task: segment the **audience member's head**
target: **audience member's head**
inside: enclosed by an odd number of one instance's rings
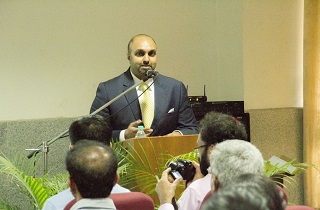
[[[213,183],[213,190],[217,190],[219,187],[223,187],[233,180],[237,176],[248,173],[259,174],[263,174],[264,170],[264,160],[262,155],[260,151],[253,145],[249,142],[241,140],[227,140],[217,144],[214,149],[211,153],[210,158],[210,170],[212,174]]]
[[[216,144],[224,141],[230,139],[236,139],[247,140],[247,135],[246,130],[243,124],[233,116],[227,114],[216,112],[208,112],[200,122],[199,127],[200,133],[197,142],[199,150],[199,158],[200,168],[203,175],[205,175],[209,172],[207,170],[210,165],[209,156],[212,150]]]
[[[105,198],[109,196],[113,187],[116,183],[118,179],[117,172],[118,163],[116,154],[110,147],[102,143],[97,141],[87,140],[81,140],[76,143],[74,148],[68,151],[66,158],[66,167],[70,175],[69,180],[69,184],[72,192],[76,199],[79,200],[82,198]]]
[[[256,174],[244,174],[237,177],[231,182],[226,186],[215,193],[206,201],[201,209],[204,210],[285,210],[286,203],[283,199],[281,193],[275,184],[269,178],[262,175]]]
[[[228,139],[236,139],[247,140],[247,134],[245,128],[245,126],[236,118],[230,115],[218,112],[208,112],[200,122],[199,127],[200,132],[202,141],[208,144],[212,144],[214,145]]]
[[[106,119],[98,115],[94,115],[92,116],[87,116],[83,117],[78,120],[75,121],[70,125],[69,130],[69,134],[71,142],[71,145],[74,145],[77,141],[85,139],[98,141],[103,143],[107,145],[110,145],[111,140],[112,136],[112,129],[109,121]]]

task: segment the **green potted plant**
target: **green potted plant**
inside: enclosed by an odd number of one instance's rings
[[[155,187],[157,183],[155,176],[161,177],[162,172],[170,161],[175,161],[179,159],[189,160],[193,161],[197,161],[198,157],[196,152],[192,152],[175,156],[168,154],[162,153],[158,154],[154,153],[153,154],[158,157],[158,161],[156,163],[156,171],[150,167],[151,163],[149,161],[150,157],[147,157],[142,145],[138,145],[140,152],[139,152],[130,144],[125,146],[120,143],[114,145],[115,150],[119,152],[120,150],[120,158],[123,162],[127,164],[125,170],[121,170],[120,177],[120,184],[134,191],[141,191],[149,195],[154,198],[158,196],[156,196]],[[288,160],[282,164],[273,162],[269,160],[265,160],[265,175],[273,179],[275,183],[281,186],[287,190],[287,186],[283,182],[284,178],[289,184],[296,184],[296,180],[292,177],[295,175],[303,172],[309,167],[315,167],[314,165],[305,163],[299,163],[294,159]],[[180,193],[185,188],[182,184],[180,187]],[[148,142],[152,145],[151,141]],[[135,181],[139,179],[139,182]],[[177,197],[179,199],[179,193]]]
[[[43,205],[47,198],[67,188],[67,174],[58,174],[52,177],[48,175],[44,175],[38,178],[34,177],[34,175],[37,169],[37,162],[35,157],[28,159],[19,155],[15,155],[7,156],[2,152],[0,150],[0,175],[6,175],[7,180],[12,184],[10,184],[11,188],[21,196],[23,196],[24,200],[28,201],[30,208],[28,209],[41,209]],[[21,209],[20,205],[17,205],[5,197],[0,197],[0,209]]]
[[[153,153],[156,158],[156,167],[152,168],[149,156],[148,158],[142,144],[134,145],[139,148],[140,153],[131,144],[113,143],[113,148],[117,153],[119,161],[118,171],[121,176],[119,184],[134,191],[140,191],[145,193],[154,198],[156,197],[155,187],[157,183],[156,176],[161,177],[161,173],[166,167],[170,161],[176,161],[179,159],[198,161],[197,153],[193,151],[189,153],[173,156],[164,152],[158,153]],[[34,175],[37,168],[36,162],[36,157],[33,157],[29,160],[24,157],[15,155],[7,156],[2,152],[0,152],[0,174],[4,174],[8,177],[12,187],[28,201],[31,209],[41,209],[46,199],[51,196],[67,188],[67,182],[68,174],[45,175],[37,178]],[[294,160],[288,161],[284,164],[272,164],[268,159],[265,163],[265,175],[274,179],[276,183],[286,188],[281,180],[285,178],[291,183],[295,183],[292,175],[302,172],[309,167],[315,167],[312,164],[298,163]],[[19,206],[9,201],[6,197],[0,196],[0,209],[20,209]],[[184,185],[179,185],[180,193],[184,190]],[[289,168],[292,166],[296,168],[293,174]],[[153,144],[150,140],[151,150],[155,150]]]

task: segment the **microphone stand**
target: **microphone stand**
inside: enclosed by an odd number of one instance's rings
[[[69,131],[68,129],[66,130],[54,138],[46,142],[44,142],[36,148],[26,149],[24,150],[28,151],[32,151],[27,157],[30,159],[32,156],[37,154],[41,151],[43,152],[44,156],[44,174],[46,174],[48,170],[47,171],[48,159],[49,145],[50,145],[56,141],[57,140],[64,137],[68,132]],[[143,82],[144,82],[150,78],[158,75],[155,73],[151,74],[146,72],[146,78],[142,81],[136,84],[135,84],[117,96],[105,104],[95,111],[88,115],[86,116],[91,116],[95,115],[99,112],[104,109],[117,100],[126,94],[130,91],[134,89],[138,86]]]

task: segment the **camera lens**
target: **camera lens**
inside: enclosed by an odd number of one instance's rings
[[[178,160],[175,162],[173,161],[169,163],[168,167],[172,168],[171,169],[171,171],[169,173],[174,179],[182,177],[182,178],[188,182],[192,180],[195,174],[195,169],[191,161],[185,160]]]
[[[177,162],[170,162],[168,166],[166,167],[169,168],[170,166],[171,170],[176,170],[178,166]]]

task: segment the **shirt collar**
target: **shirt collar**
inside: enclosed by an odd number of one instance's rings
[[[93,199],[83,198],[78,201],[73,205],[71,209],[79,209],[81,208],[88,209],[84,207],[86,207],[91,208],[89,207],[94,207],[104,209],[116,209],[116,208],[112,199],[108,197],[109,198],[97,198]]]

